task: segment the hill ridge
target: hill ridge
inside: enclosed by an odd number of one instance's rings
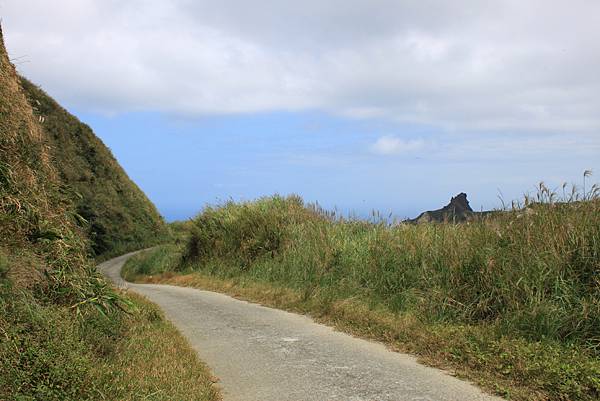
[[[40,88],[24,77],[20,77],[20,82],[26,96],[40,123],[51,157],[61,181],[74,204],[78,215],[89,224],[82,224],[91,240],[94,255],[113,254],[145,246],[166,235],[166,226],[155,206],[138,186],[133,182],[105,144],[96,136],[91,128],[69,112]]]

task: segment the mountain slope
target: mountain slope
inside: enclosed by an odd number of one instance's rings
[[[0,246],[8,253],[18,248],[21,254],[27,254],[29,250],[32,258],[39,256],[51,256],[54,264],[60,255],[68,259],[84,255],[85,241],[80,239],[79,231],[74,221],[74,212],[68,198],[63,196],[57,172],[51,161],[51,156],[43,133],[35,119],[31,108],[20,85],[16,72],[9,60],[4,47],[0,31]],[[39,266],[38,261],[29,264]],[[27,263],[19,263],[20,269]]]
[[[218,398],[207,370],[197,359],[194,352],[154,306],[143,300],[118,293],[100,277],[89,255],[90,245],[106,244],[106,253],[119,251],[114,246],[137,246],[133,240],[148,241],[151,235],[164,231],[162,221],[151,204],[129,180],[108,151],[92,133],[56,104],[38,94],[35,113],[28,100],[21,81],[7,55],[0,31],[0,400],[67,400],[182,399],[212,401]],[[80,215],[84,201],[95,216],[119,217],[122,221],[91,219],[93,224],[104,224],[116,234],[98,243],[98,236],[87,238],[90,228]],[[94,177],[97,188],[86,187],[91,181],[72,182],[72,177]],[[117,224],[133,221],[134,228],[125,226],[125,236],[116,233]],[[45,120],[38,114],[44,100],[50,117]],[[100,198],[92,195],[103,185]],[[129,212],[127,206],[141,209]],[[82,157],[90,157],[85,164]],[[76,191],[82,192],[81,200]]]
[[[75,204],[77,213],[88,222],[87,229],[93,250],[96,255],[144,247],[165,236],[166,227],[162,218],[147,197],[127,175],[108,149],[88,126],[69,113],[43,91],[26,79],[21,78],[21,82],[26,95],[43,128],[45,138],[50,147],[50,153],[61,180],[70,189],[68,193]]]

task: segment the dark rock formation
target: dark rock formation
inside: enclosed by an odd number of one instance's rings
[[[470,220],[476,215],[478,214],[470,207],[469,202],[465,193],[461,193],[453,197],[452,197],[449,204],[440,209],[424,212],[414,219],[407,220],[408,223],[448,222],[462,222]]]

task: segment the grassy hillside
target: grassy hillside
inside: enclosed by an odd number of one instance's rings
[[[140,228],[132,229],[123,240],[141,238],[160,229],[162,223],[147,200],[123,181],[124,175],[112,158],[94,160],[99,164],[80,164],[78,151],[56,152],[56,143],[41,126],[39,117],[35,115],[5,50],[0,29],[0,311],[0,400],[96,400],[150,399],[159,400],[182,399],[213,400],[218,397],[206,369],[196,358],[192,350],[156,309],[143,300],[115,292],[97,273],[93,261],[88,259],[90,244],[98,243],[98,237],[89,239],[86,235],[88,228],[81,216],[70,182],[63,181],[67,169],[62,163],[69,162],[81,169],[80,174],[108,179],[112,173],[123,191],[131,195],[105,199],[89,198],[93,213],[100,216],[105,202],[108,209],[114,201],[116,211],[127,206],[122,199],[130,199],[133,205],[144,207],[149,218],[135,222]],[[89,152],[102,154],[102,149],[87,130],[86,136],[73,146],[78,150],[88,141]],[[124,243],[107,236],[108,246],[119,246]],[[51,124],[57,132],[62,128],[57,121]],[[66,147],[71,146],[66,136],[61,143]],[[148,380],[148,372],[153,372],[153,380]]]
[[[63,195],[62,187],[52,161],[44,135],[34,118],[32,110],[23,93],[13,66],[10,64],[2,43],[0,41],[0,151],[2,156],[0,160],[0,243],[5,253],[22,257],[17,267],[12,268],[6,273],[20,280],[35,283],[41,271],[45,271],[59,286],[66,283],[61,277],[52,275],[54,271],[63,270],[70,273],[71,267],[84,265],[86,244],[75,221],[75,212],[69,199]],[[40,266],[40,258],[46,259],[45,265]]]
[[[465,224],[405,224],[392,226],[358,221],[333,220],[326,214],[303,205],[302,199],[274,197],[241,204],[229,202],[219,207],[208,208],[196,218],[186,245],[164,247],[130,262],[124,270],[128,277],[215,289],[279,307],[309,313],[343,329],[388,342],[396,348],[416,353],[429,363],[450,368],[498,393],[515,399],[594,400],[600,397],[600,203],[596,186],[584,201],[556,202],[555,195],[542,186],[538,202],[527,201],[527,207],[496,214]]]
[[[162,218],[154,206],[140,189],[129,178],[108,149],[89,127],[70,114],[44,92],[26,79],[21,78],[21,84],[38,120],[41,124],[47,142],[50,147],[49,154],[62,182],[67,187],[67,193],[75,204],[77,214],[82,217],[95,254],[116,253],[144,247],[153,244],[166,236],[166,228]]]

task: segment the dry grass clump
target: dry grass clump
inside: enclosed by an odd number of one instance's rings
[[[56,178],[48,157],[48,150],[45,146],[40,128],[34,121],[32,111],[19,84],[16,72],[5,51],[0,31],[0,155],[0,224],[2,228],[1,239],[3,243],[17,243],[28,235],[33,235],[38,228],[38,221],[42,215],[56,219],[63,209],[60,204],[53,205],[51,186],[56,183]]]
[[[32,108],[27,101],[14,67],[9,61],[0,33],[0,155],[0,243],[9,257],[6,275],[22,286],[35,286],[36,294],[42,299],[64,305],[93,304],[100,308],[108,308],[116,299],[106,284],[99,280],[87,258],[88,244],[76,222],[76,218],[71,201],[64,195],[62,185],[50,160],[49,151],[39,124],[34,120]],[[45,280],[38,280],[41,273]]]

